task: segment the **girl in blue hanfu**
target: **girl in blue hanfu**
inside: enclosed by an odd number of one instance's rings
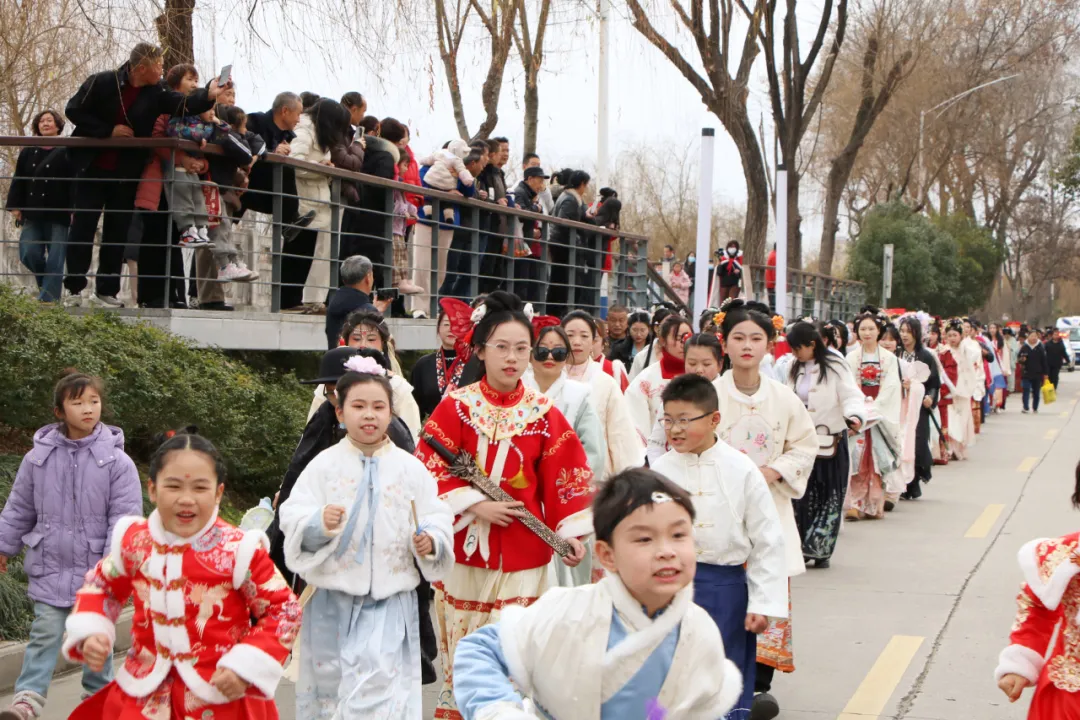
[[[286,562],[314,591],[308,602],[298,644],[300,669],[296,716],[302,718],[387,718],[420,720],[422,708],[418,605],[415,591],[422,572],[429,581],[440,581],[454,565],[452,513],[438,497],[436,482],[420,461],[388,441],[387,429],[393,413],[390,382],[383,368],[371,358],[350,357],[335,389],[338,417],[348,436],[316,457],[301,474],[288,500],[280,507]]]
[[[587,720],[714,720],[724,717],[740,697],[742,683],[738,669],[726,658],[720,632],[706,611],[693,603],[696,562],[693,528],[695,511],[688,492],[653,470],[636,468],[615,475],[599,486],[593,506],[596,557],[608,573],[598,584],[548,590],[530,607],[506,607],[498,623],[480,628],[458,642],[454,662],[454,694],[464,720],[533,720],[540,718]]]

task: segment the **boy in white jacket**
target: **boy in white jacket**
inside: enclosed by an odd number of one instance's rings
[[[695,555],[693,539],[694,508],[688,493],[652,470],[636,468],[612,476],[600,488],[594,500],[595,554],[609,574],[597,584],[549,590],[528,608],[507,607],[498,622],[471,633],[457,644],[453,667],[455,698],[465,720],[520,720],[539,717],[572,718],[576,720],[700,720],[721,718],[735,704],[742,687],[737,668],[726,659],[720,633],[706,612],[692,602]]]
[[[788,617],[788,589],[783,526],[763,474],[748,457],[721,441],[715,432],[719,422],[718,397],[712,382],[700,375],[688,374],[674,378],[662,392],[664,413],[661,419],[671,450],[655,462],[652,468],[690,492],[699,515],[695,530],[697,566],[694,582],[694,601],[708,612],[721,631],[727,656],[738,666],[744,679],[743,693],[735,708],[726,717],[730,720],[746,720],[752,706],[758,635],[767,629],[769,617],[784,618]]]

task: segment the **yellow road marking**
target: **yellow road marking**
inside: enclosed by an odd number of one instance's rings
[[[1046,432],[1045,437],[1046,440],[1053,440],[1056,436],[1059,430],[1055,429],[1051,429]]]
[[[1067,411],[1063,411],[1060,413],[1061,417],[1066,417],[1066,419],[1069,415],[1069,412]]]
[[[1037,457],[1026,457],[1020,464],[1017,469],[1020,472],[1028,472],[1032,470],[1038,462],[1039,458]]]
[[[964,537],[970,539],[985,538],[1000,516],[1005,508],[1005,504],[990,504],[966,532]]]
[[[879,716],[884,710],[890,698],[901,681],[906,670],[923,642],[923,637],[894,635],[836,720],[870,720]]]

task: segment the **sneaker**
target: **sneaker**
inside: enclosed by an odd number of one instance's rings
[[[1030,411],[1026,408],[1022,410],[1022,414],[1029,414]]]
[[[32,692],[22,692],[16,694],[13,704],[6,709],[0,712],[0,720],[33,720],[41,716],[46,698]]]
[[[311,210],[296,219],[293,224],[285,226],[282,233],[283,242],[290,242],[296,238],[300,231],[308,226],[314,221],[316,214],[315,210]]]
[[[181,237],[178,245],[183,248],[210,248],[214,246],[208,239],[201,236],[198,229],[193,226],[184,232]]]
[[[243,261],[237,261],[236,265],[237,264],[240,269],[248,273],[246,281],[249,282],[259,279],[259,273],[255,271],[250,269]]]
[[[403,280],[398,285],[399,293],[403,295],[412,295],[424,293],[424,289],[408,280]]]
[[[750,720],[772,720],[778,716],[780,712],[778,701],[769,693],[765,692],[756,695],[753,700],[750,716]]]
[[[78,293],[70,294],[64,297],[62,302],[65,307],[79,307],[83,306],[86,300],[86,292],[85,290]]]
[[[120,301],[117,297],[98,294],[90,295],[88,305],[93,307],[124,308],[124,303]]]
[[[207,243],[211,242],[208,229],[207,227],[200,227],[197,232],[199,238]]]
[[[235,263],[229,263],[223,268],[219,269],[218,276],[218,280],[222,282],[228,282],[239,281],[241,282],[250,280],[250,271],[241,268]]]

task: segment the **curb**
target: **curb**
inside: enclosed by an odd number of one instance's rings
[[[19,642],[12,642],[0,647],[0,694],[8,694],[12,692],[22,669],[23,659],[27,643]],[[132,608],[127,608],[120,615],[116,624],[116,645],[114,649],[114,654],[124,654],[131,646],[131,628],[133,613]],[[60,657],[57,663],[54,676],[74,671],[81,667]]]

